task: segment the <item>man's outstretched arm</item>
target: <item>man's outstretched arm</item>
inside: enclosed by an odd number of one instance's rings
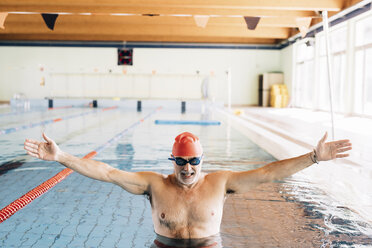
[[[129,192],[135,194],[143,194],[149,191],[150,180],[157,178],[162,175],[151,172],[137,172],[135,173],[119,170],[101,162],[90,159],[79,158],[62,151],[55,142],[43,133],[43,137],[46,142],[29,139],[25,140],[24,147],[28,154],[39,159],[50,161],[56,161],[69,168],[85,176],[98,180],[117,184]]]
[[[340,140],[326,143],[327,132],[322,139],[318,143],[317,147],[311,152],[298,157],[277,161],[271,163],[257,169],[243,172],[230,172],[227,177],[226,186],[226,190],[231,190],[237,193],[244,193],[250,190],[251,188],[263,183],[284,178],[304,169],[315,163],[315,161],[325,161],[349,156],[349,154],[345,154],[343,153],[352,149],[351,143],[347,140]]]

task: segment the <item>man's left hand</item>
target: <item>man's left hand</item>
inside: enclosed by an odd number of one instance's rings
[[[341,140],[329,142],[325,142],[327,138],[328,134],[326,132],[322,139],[319,141],[317,146],[315,150],[316,150],[317,160],[320,161],[324,161],[331,160],[337,158],[342,158],[347,157],[350,155],[345,153],[343,153],[352,149],[352,145],[349,140]]]

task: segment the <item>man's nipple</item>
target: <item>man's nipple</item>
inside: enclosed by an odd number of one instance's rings
[[[164,219],[165,218],[165,214],[163,213],[161,213],[161,218]]]

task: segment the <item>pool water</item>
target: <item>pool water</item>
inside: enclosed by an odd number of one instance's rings
[[[74,173],[63,181],[0,224],[0,247],[150,247],[156,235],[153,230],[150,204],[145,196],[131,195],[115,185],[96,181]],[[264,184],[243,195],[230,195],[226,200],[221,228],[222,243],[224,247],[372,247],[372,226],[349,208],[339,204],[319,190],[311,182],[297,181],[292,178],[288,178],[282,181]],[[238,171],[254,169],[276,159],[261,149],[247,138],[224,122],[219,126],[175,125],[156,125],[154,120],[216,120],[212,109],[203,114],[198,111],[192,111],[182,114],[178,111],[168,109],[159,111],[137,126],[129,131],[119,140],[98,154],[94,159],[105,162],[116,168],[131,171],[141,171],[148,170],[166,174],[172,173],[172,164],[168,160],[174,137],[185,130],[198,135],[204,148],[204,160],[203,169],[208,172],[219,170],[234,170]],[[65,168],[57,163],[38,160],[25,155],[23,144],[25,138],[41,139],[42,130],[55,140],[63,150],[81,157],[89,153],[154,110],[146,109],[139,113],[127,108],[119,108],[108,111],[97,111],[92,114],[54,123],[49,125],[35,127],[0,136],[0,208],[4,207]],[[86,112],[88,108],[72,108],[47,111],[48,110],[0,116],[0,129]]]

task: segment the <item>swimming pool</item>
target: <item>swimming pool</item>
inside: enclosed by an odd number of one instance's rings
[[[131,195],[117,186],[92,180],[74,173],[49,191],[0,224],[0,247],[149,247],[156,236],[153,230],[150,204],[144,196]],[[372,226],[345,206],[339,205],[309,182],[289,178],[285,180],[261,185],[247,194],[229,196],[225,204],[221,235],[224,247],[369,247],[372,243]],[[221,126],[175,125],[156,125],[154,120],[216,120],[212,109],[203,114],[199,111],[188,111],[185,115],[175,110],[166,109],[157,112],[149,118],[124,134],[122,138],[97,155],[94,159],[100,160],[118,168],[131,171],[149,170],[164,173],[172,173],[172,165],[167,159],[171,151],[174,137],[183,131],[189,131],[198,135],[203,145],[205,158],[203,167],[204,171],[227,170],[247,170],[259,167],[275,159],[244,136],[223,122]],[[0,208],[4,207],[44,181],[65,168],[57,163],[41,161],[24,155],[23,142],[26,137],[40,139],[40,135],[43,130],[58,143],[63,150],[81,157],[89,153],[151,112],[156,106],[139,113],[127,108],[119,108],[103,112],[98,110],[91,114],[53,123],[48,125],[35,127],[0,136],[1,144],[0,165]],[[51,111],[43,110],[15,115],[0,116],[1,129],[46,119],[59,118],[92,110],[85,108],[70,108]]]

